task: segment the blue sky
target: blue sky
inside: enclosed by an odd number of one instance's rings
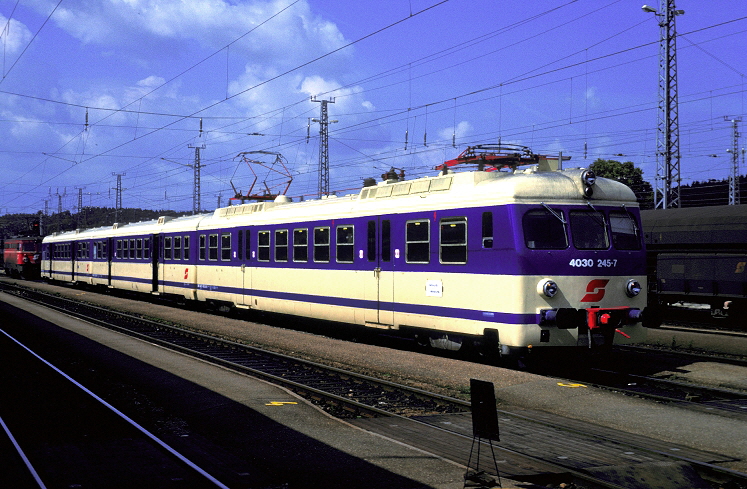
[[[281,153],[294,178],[287,195],[313,197],[318,189],[319,125],[308,120],[319,116],[320,105],[309,98],[331,99],[329,132],[330,188],[343,194],[361,186],[362,178],[381,175],[389,167],[404,168],[409,178],[432,174],[436,165],[459,154],[467,145],[502,142],[530,146],[536,153],[571,155],[571,166],[586,166],[599,157],[634,162],[653,185],[655,175],[658,89],[658,27],[655,15],[641,11],[641,0],[566,0],[529,2],[514,0],[278,0],[264,1],[188,0],[0,0],[3,60],[0,87],[0,214],[48,210],[56,213],[61,196],[62,209],[76,212],[80,187],[85,205],[114,207],[116,174],[122,174],[123,206],[156,209],[192,210],[194,145],[206,145],[202,151],[201,208],[210,211],[233,195],[232,185],[246,193],[254,176],[237,155],[255,150]],[[743,0],[678,1],[677,29],[681,171],[683,183],[729,176],[732,118],[744,117],[747,67],[747,7]],[[258,166],[255,193],[267,186],[276,191],[286,178]],[[274,158],[255,154],[254,158],[271,164]]]

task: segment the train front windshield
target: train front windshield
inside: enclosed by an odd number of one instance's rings
[[[612,210],[607,214],[600,210],[584,209],[577,209],[564,212],[560,209],[545,207],[544,208],[528,210],[523,217],[522,223],[525,245],[530,249],[562,250],[568,248],[571,241],[574,248],[580,250],[607,250],[611,248],[619,250],[641,250],[641,235],[635,218],[626,210]],[[567,239],[570,230],[571,240]]]
[[[605,250],[609,248],[609,243],[607,235],[607,223],[604,215],[595,211],[582,211],[570,211],[570,224],[574,247],[580,250]]]
[[[37,252],[40,251],[40,243],[36,242],[23,242],[21,245],[21,251],[33,252]]]

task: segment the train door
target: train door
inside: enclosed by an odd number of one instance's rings
[[[77,255],[78,243],[73,240],[70,244],[70,264],[71,276],[70,281],[75,283],[76,275],[76,265],[77,267],[76,259]]]
[[[241,305],[251,306],[252,296],[252,288],[251,248],[251,233],[250,229],[238,230],[238,241],[237,243],[241,274],[241,297],[237,299]]]
[[[381,325],[393,325],[393,280],[391,246],[391,220],[381,218],[375,218],[367,221],[366,226],[366,254],[365,258],[371,267],[371,271],[364,272],[364,290],[365,300],[374,306],[365,310],[365,322]]]
[[[106,245],[105,254],[107,261],[107,286],[112,287],[112,273],[113,259],[115,252],[115,239],[111,238],[107,238]]]
[[[160,235],[152,234],[150,240],[149,239],[151,248],[150,252],[151,260],[151,267],[152,293],[159,293],[159,284],[160,254]]]

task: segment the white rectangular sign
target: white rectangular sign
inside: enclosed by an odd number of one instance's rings
[[[426,296],[431,297],[442,297],[443,293],[443,286],[441,280],[427,280],[425,289],[426,293]]]

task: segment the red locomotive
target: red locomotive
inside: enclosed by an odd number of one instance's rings
[[[41,249],[42,237],[16,237],[14,238],[5,238],[3,248],[4,269],[7,276],[31,279],[38,278],[40,274],[41,254]]]

